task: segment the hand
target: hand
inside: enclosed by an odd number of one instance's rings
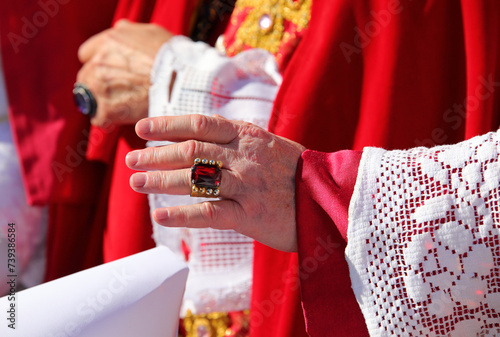
[[[133,124],[148,115],[148,92],[150,85],[150,73],[157,53],[162,44],[168,41],[173,35],[159,26],[152,24],[135,23],[125,20],[119,20],[115,26],[90,38],[80,48],[78,54],[80,61],[84,64],[77,76],[77,81],[86,84],[92,92],[98,103],[97,113],[91,120],[92,124],[103,127],[113,124]]]
[[[210,117],[198,115],[150,118],[139,121],[136,126],[136,132],[142,138],[149,140],[173,141],[178,143],[161,147],[156,147],[130,152],[125,161],[131,169],[153,171],[133,174],[129,182],[134,190],[143,193],[161,193],[178,195],[191,194],[190,169],[195,158],[203,158],[223,161],[222,177],[220,191],[221,200],[204,202],[199,204],[156,209],[153,213],[154,220],[161,225],[173,227],[190,227],[195,228],[210,227],[218,229],[233,229],[273,248],[285,251],[297,251],[295,221],[295,175],[298,159],[305,148],[299,144],[272,134],[250,123],[230,121],[220,117]]]

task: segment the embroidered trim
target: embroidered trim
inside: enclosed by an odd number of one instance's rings
[[[286,56],[283,51],[290,52],[289,48],[282,48],[289,45],[295,47],[300,39],[303,32],[307,27],[310,20],[312,3],[312,0],[272,0],[268,1],[256,0],[239,0],[236,4],[231,24],[234,26],[240,25],[236,33],[234,43],[226,46],[228,55],[234,55],[248,48],[259,48],[264,49],[275,55],[279,65]],[[243,22],[238,22],[240,17],[244,17]],[[287,23],[291,23],[292,27]]]

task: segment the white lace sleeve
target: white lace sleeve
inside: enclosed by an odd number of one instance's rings
[[[378,149],[366,149],[361,160],[358,178],[349,213],[348,245],[346,251],[353,289],[363,313],[371,336],[500,336],[500,186],[499,133],[490,133],[456,145],[431,148],[418,148],[406,151],[386,151]]]
[[[212,115],[216,113],[230,119],[248,121],[266,128],[281,79],[272,55],[262,50],[245,51],[232,59],[219,54],[217,50],[203,43],[195,43],[185,37],[175,37],[160,49],[152,74],[152,86],[150,90],[150,116],[197,114]],[[249,309],[252,277],[253,240],[232,231],[218,231],[210,229],[165,228],[154,223],[154,237],[157,244],[166,245],[183,258],[187,257],[190,270],[181,315],[185,315],[188,309],[194,314],[218,311],[223,312]],[[170,206],[191,204],[205,200],[185,196],[149,195],[151,209]],[[169,94],[172,77],[175,72],[175,79],[171,95]],[[149,146],[162,145],[166,143],[150,142]]]

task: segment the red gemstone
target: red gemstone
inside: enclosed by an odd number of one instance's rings
[[[221,183],[221,169],[215,165],[203,164],[199,163],[201,164],[196,164],[192,167],[191,172],[191,182],[198,187],[203,188],[214,189],[219,187]]]

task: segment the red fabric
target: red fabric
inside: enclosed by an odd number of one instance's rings
[[[21,160],[24,180],[28,193],[28,201],[37,204],[50,204],[47,243],[47,259],[46,280],[51,280],[102,263],[103,232],[106,225],[112,163],[108,166],[85,157],[87,147],[105,143],[103,138],[111,132],[101,134],[89,133],[89,120],[76,110],[71,92],[77,73],[81,66],[77,58],[77,49],[86,39],[110,26],[113,18],[126,17],[133,20],[148,20],[155,1],[108,1],[103,3],[96,1],[73,2],[58,0],[16,1],[2,3],[1,13],[2,51],[10,104],[10,114]]]
[[[120,0],[103,3],[95,1],[61,5],[61,9],[43,30],[20,53],[21,57],[2,45],[2,52],[6,54],[8,88],[14,88],[13,106],[20,105],[15,111],[30,111],[35,119],[26,119],[22,113],[15,113],[17,130],[27,183],[31,192],[30,197],[38,204],[51,200],[48,232],[46,280],[52,280],[95,265],[139,252],[154,246],[148,205],[146,196],[133,192],[127,183],[131,172],[124,164],[124,157],[128,151],[144,147],[144,142],[136,136],[132,126],[124,127],[111,126],[107,129],[89,128],[89,120],[76,111],[72,98],[71,91],[77,72],[81,66],[76,57],[78,47],[89,37],[111,26],[112,22],[124,17],[134,21],[149,21],[155,8],[155,22],[161,22],[175,33],[180,33],[180,23],[189,19],[170,9],[189,11],[197,0],[190,0],[173,2],[148,0]],[[1,13],[7,18],[1,22],[11,24],[6,28],[2,26],[2,32],[22,31],[23,21],[18,19],[24,15],[30,18],[40,10],[38,3],[27,5],[30,1],[8,2],[9,8]],[[19,94],[28,92],[33,99],[27,100]],[[19,82],[19,73],[31,76]],[[55,167],[56,179],[52,178],[51,162]],[[33,68],[28,72],[24,72],[27,63]],[[43,127],[31,125],[36,123],[44,122]],[[30,133],[34,128],[38,134]],[[3,43],[9,40],[2,38]]]
[[[132,173],[124,164],[124,156],[131,150],[145,147],[145,142],[137,137],[134,130],[134,126],[121,126],[111,125],[107,128],[91,127],[90,139],[87,154],[87,159],[99,160],[107,163],[108,174],[104,182],[106,189],[96,197],[102,200],[101,208],[104,203],[105,217],[99,216],[101,226],[97,226],[93,236],[101,237],[101,242],[102,262],[107,262],[128,256],[146,250],[155,246],[152,235],[147,196],[135,193],[130,189],[128,184],[129,178]],[[125,18],[139,22],[148,22],[152,15],[155,4],[154,0],[135,1],[131,0],[120,0],[114,16],[114,21]]]
[[[139,148],[143,148],[145,143],[136,136],[133,126],[120,127],[112,126],[106,129],[92,127],[88,132],[88,119],[85,119],[85,140],[79,143],[77,148],[82,169],[78,175],[73,171],[67,173],[66,183],[56,186],[63,192],[61,198],[51,205],[47,253],[48,257],[46,276],[46,280],[51,280],[92,266],[136,253],[154,247],[147,197],[132,191],[128,183],[131,172],[124,164],[124,157],[128,151]],[[156,15],[167,9],[165,1],[145,0],[141,1],[121,0],[109,10],[106,24],[92,31],[74,43],[74,47],[69,52],[76,61],[76,50],[84,40],[99,31],[111,26],[111,17],[115,21],[122,18],[127,18],[134,21],[149,21],[154,8],[161,7],[155,10]],[[80,65],[77,61],[73,67],[74,72],[65,73],[67,82],[72,86]],[[70,88],[64,89],[69,98],[71,106],[74,111]],[[66,129],[69,134],[79,134],[72,128]],[[103,8],[96,3],[91,8]],[[83,119],[81,114],[76,113],[77,118]],[[69,145],[68,149],[75,149],[75,145]],[[176,2],[174,6],[181,6],[181,2]],[[85,20],[90,25],[96,22]],[[88,148],[85,157],[85,148],[88,144]],[[173,17],[165,14],[166,19]]]
[[[58,56],[57,51],[61,50],[61,58],[67,57],[73,61],[71,67],[67,66],[64,72],[52,69],[65,62],[52,63],[50,69],[65,81],[65,86],[60,90],[68,107],[74,113],[68,116],[84,125],[76,127],[68,123],[57,124],[58,129],[53,131],[61,132],[69,138],[60,137],[55,144],[59,144],[59,160],[54,162],[65,164],[59,171],[64,178],[62,182],[56,181],[50,211],[47,250],[47,263],[46,280],[51,280],[95,265],[139,252],[154,246],[148,205],[146,196],[133,192],[128,183],[131,172],[124,164],[124,157],[128,151],[144,147],[144,142],[135,135],[133,126],[120,127],[114,126],[104,129],[92,127],[89,132],[89,120],[77,112],[72,101],[71,90],[77,72],[81,66],[76,57],[76,52],[81,43],[91,36],[111,26],[112,22],[122,18],[127,18],[134,21],[149,21],[154,11],[153,21],[160,23],[175,33],[181,33],[184,26],[189,28],[190,12],[194,7],[196,0],[177,1],[173,2],[165,0],[121,0],[103,4],[95,2],[86,2],[86,6],[80,5],[64,6],[72,10],[59,15],[68,28],[64,30],[65,34],[60,33],[61,24],[56,26],[51,33],[38,40],[41,45],[57,44],[57,48],[47,49]],[[62,34],[70,43],[61,43],[55,38]],[[20,2],[19,9],[13,16],[20,17],[22,6]],[[82,13],[88,13],[94,20],[87,20]],[[46,189],[53,184],[44,180]],[[100,24],[100,16],[106,17],[106,21]],[[36,88],[47,88],[38,84]],[[37,64],[33,60],[28,64]],[[29,54],[38,57],[37,53]],[[79,26],[74,27],[76,21]]]
[[[296,184],[297,230],[301,291],[308,333],[313,336],[368,336],[368,331],[363,323],[363,316],[352,291],[348,267],[345,261],[344,250],[345,252],[348,223],[347,217],[350,200],[354,189],[361,153],[360,151],[342,151],[329,154],[311,151],[305,151],[302,156],[297,169]],[[330,318],[325,320],[325,311]]]
[[[297,254],[290,254],[275,250],[256,242],[254,250],[254,263],[253,282],[250,315],[250,336],[292,336],[296,337],[301,336],[306,336],[304,319],[300,302],[300,282],[298,276],[298,259]],[[274,267],[267,268],[267,265]]]
[[[1,2],[0,10],[1,49],[9,102],[9,115],[19,156],[28,203],[40,205],[51,204],[47,240],[47,271],[50,279],[92,266],[100,261],[102,236],[93,236],[98,223],[94,220],[103,218],[102,208],[95,196],[106,192],[101,184],[103,180],[103,167],[98,163],[86,161],[84,157],[88,138],[89,120],[76,110],[71,92],[77,72],[81,66],[77,58],[77,49],[84,40],[110,25],[116,2],[47,0],[38,1],[21,0]]]
[[[103,142],[97,147],[91,148],[93,155],[100,155],[101,160],[111,161],[113,172],[111,176],[108,206],[107,221],[103,242],[104,262],[108,262],[146,250],[155,246],[152,236],[152,228],[147,195],[137,193],[130,188],[129,183],[130,176],[134,172],[125,165],[125,157],[128,152],[145,147],[145,142],[135,134],[134,125],[120,127],[106,135]],[[175,34],[187,34],[190,27],[190,22],[198,1],[190,0],[173,2],[164,0],[165,1],[157,1],[150,21],[164,27]]]
[[[194,19],[194,14],[200,1],[198,0],[185,0],[179,1],[161,0],[157,0],[157,2],[151,22],[161,25],[174,34],[189,35]]]
[[[21,167],[29,204],[45,205],[50,200],[59,200],[67,197],[70,190],[76,187],[82,188],[79,198],[85,199],[94,192],[95,184],[81,185],[68,181],[69,173],[76,176],[94,174],[96,169],[92,164],[83,161],[89,121],[75,109],[71,92],[76,74],[80,66],[76,53],[79,46],[85,39],[110,25],[116,1],[108,1],[103,4],[97,1],[73,2],[58,0],[44,0],[40,1],[21,0],[17,1],[3,1],[0,5],[0,18],[1,50],[9,103],[9,116],[21,161]],[[56,154],[59,143],[69,146]],[[87,15],[92,15],[92,20],[83,19]]]
[[[104,234],[103,245],[103,254],[104,262],[108,262],[121,258],[146,250],[155,246],[154,240],[152,238],[152,228],[147,195],[137,193],[130,188],[129,181],[133,171],[124,165],[126,154],[130,151],[145,147],[145,143],[135,135],[134,127],[122,127],[120,133],[114,156],[114,162],[110,179],[110,191],[108,201],[108,207],[106,227]]]
[[[499,66],[500,2],[493,0],[479,2],[471,0],[388,1],[384,0],[356,1],[313,0],[311,24],[286,69],[282,86],[278,95],[270,125],[271,131],[304,144],[308,148],[330,153],[342,149],[361,149],[366,146],[379,146],[391,149],[456,142],[496,128],[500,122]],[[294,254],[278,253],[257,243],[255,250],[253,300],[261,303],[271,299],[271,290],[283,290],[285,298],[298,298],[296,287],[285,287],[282,276],[292,274],[297,267]],[[280,318],[252,328],[253,336],[278,336],[276,327],[293,326],[297,317],[281,313],[292,310],[276,304],[271,318]],[[346,323],[332,319],[328,310],[311,315],[306,312],[310,327],[319,324],[322,328],[310,332],[320,336],[331,335],[332,326]]]

